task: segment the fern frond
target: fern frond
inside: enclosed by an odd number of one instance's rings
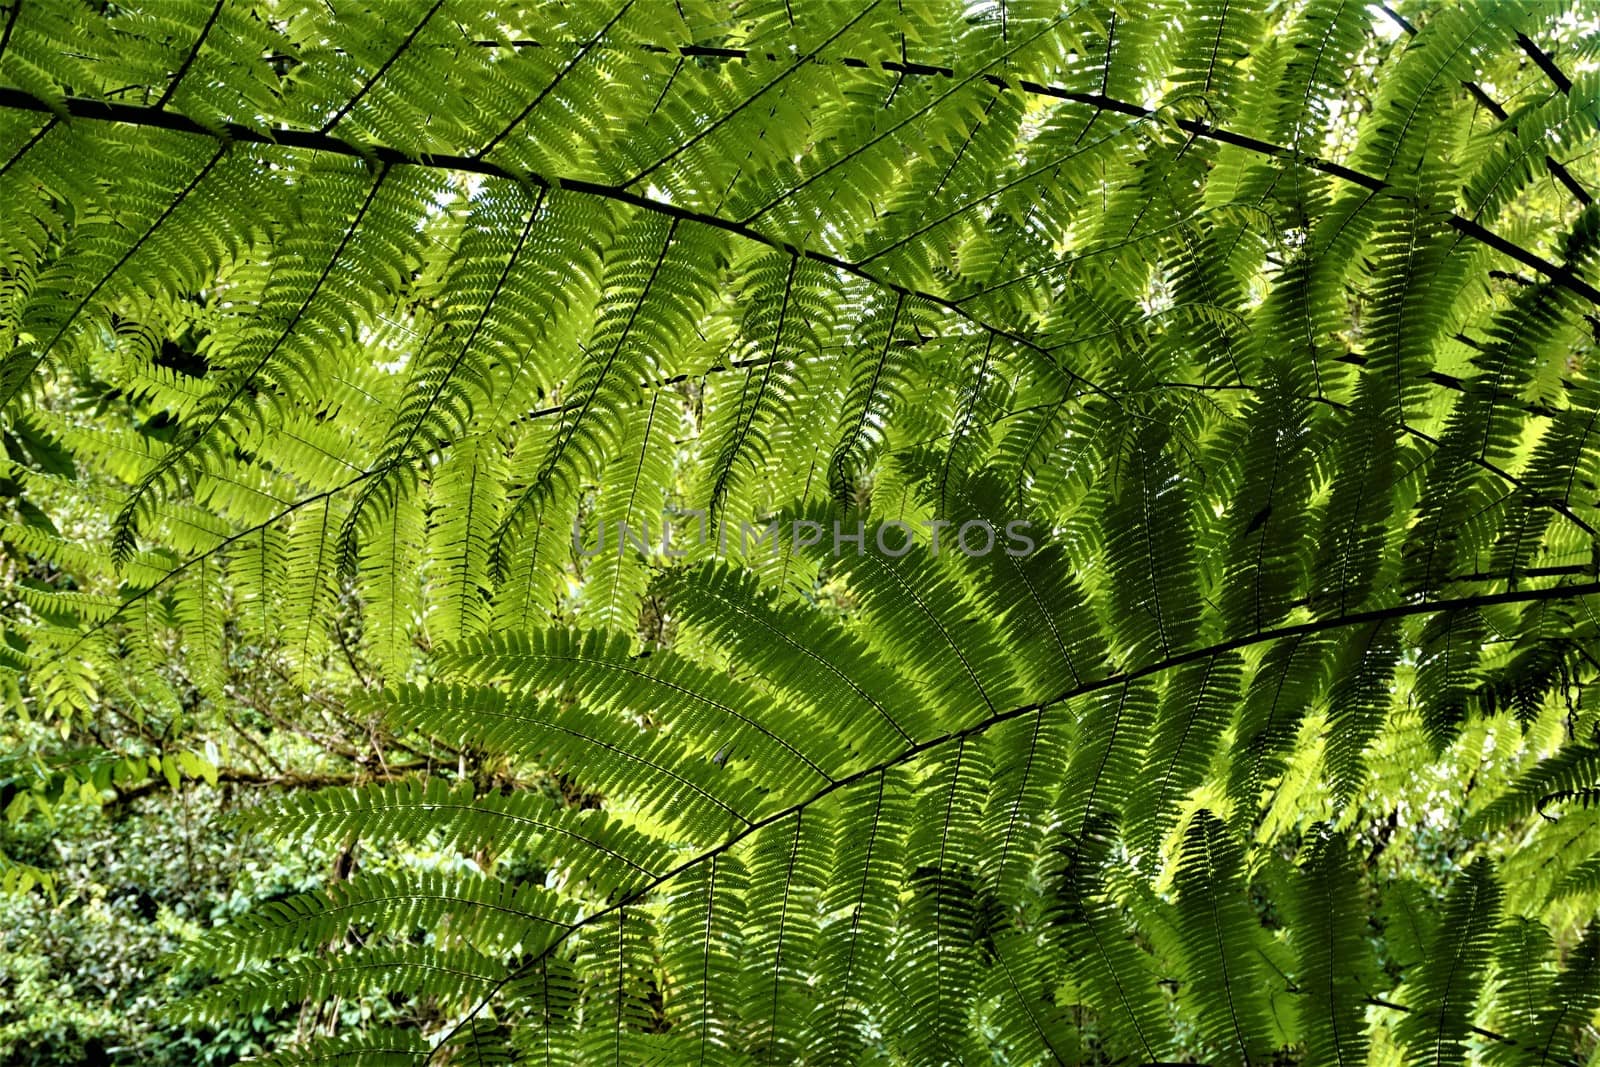
[[[1481,858],[1460,874],[1445,901],[1439,930],[1426,955],[1406,978],[1412,1009],[1396,1028],[1396,1037],[1422,1062],[1441,1064],[1458,1062],[1465,1054],[1472,1009],[1490,962],[1501,894],[1490,862]]]
[[[1243,853],[1225,824],[1206,809],[1196,813],[1184,835],[1183,851],[1175,876],[1178,899],[1178,927],[1189,980],[1179,992],[1190,997],[1196,1006],[1199,1026],[1209,1046],[1228,1062],[1251,1063],[1265,1062],[1271,1045],[1269,1027],[1259,994],[1267,982],[1259,951],[1253,947],[1258,936],[1243,888]]]
[[[1289,897],[1290,905],[1298,910],[1297,931],[1306,937],[1297,947],[1299,970],[1295,980],[1308,996],[1299,1015],[1299,1023],[1311,1062],[1343,1065],[1365,1062],[1369,1048],[1363,1003],[1371,970],[1363,910],[1357,906],[1367,891],[1347,841],[1327,826],[1317,827],[1300,870],[1301,889]]]

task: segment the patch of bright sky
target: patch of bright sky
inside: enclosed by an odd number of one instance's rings
[[[1398,22],[1385,13],[1380,5],[1372,4],[1367,7],[1371,17],[1374,34],[1382,40],[1391,41],[1398,39],[1404,31]]]

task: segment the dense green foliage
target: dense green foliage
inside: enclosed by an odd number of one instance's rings
[[[51,899],[39,894],[0,894],[0,1062],[16,1067],[51,1067],[70,1064],[138,1063],[161,1067],[233,1063],[294,1032],[294,1015],[237,1017],[208,1028],[166,1018],[163,1006],[206,982],[202,970],[164,968],[164,961],[189,938],[265,902],[316,888],[324,871],[297,854],[277,852],[268,842],[218,830],[215,794],[209,791],[187,794],[181,803],[163,804],[154,796],[101,820],[98,805],[70,804],[56,807],[53,821],[31,820],[0,827],[0,847],[52,874],[60,892]]]
[[[35,845],[95,805],[249,791],[243,849],[272,840],[319,884],[232,914],[214,901],[277,895],[238,872],[175,891],[213,904],[163,929],[184,939],[160,1024],[173,1062],[275,1046],[282,1063],[827,1063],[1596,1064],[1600,991],[1600,544],[1600,288],[1600,11],[1587,4],[1472,3],[1377,10],[1349,0],[1148,0],[1087,4],[785,0],[582,3],[13,0],[0,14],[0,515],[7,888],[44,907],[100,877]],[[0,995],[38,997],[13,963]]]

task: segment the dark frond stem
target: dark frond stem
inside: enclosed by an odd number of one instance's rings
[[[1377,194],[1408,202],[1409,198],[1397,192],[1383,180],[1339,164],[1298,153],[1290,148],[1191,119],[1178,118],[1175,125],[1191,134],[1271,157],[1299,164],[1359,186]],[[1541,273],[1563,287],[1600,306],[1600,290],[1577,276],[1567,266],[1560,266],[1469,219],[1452,213],[1446,220],[1452,228]],[[1083,94],[1020,79],[1014,87],[1022,91],[1090,105],[1104,110],[1140,118],[1154,117],[1157,111],[1099,94]],[[1004,79],[990,75],[990,80],[1009,88],[1013,86]]]
[[[1548,821],[1557,821],[1556,817],[1549,814],[1547,808],[1558,803],[1576,803],[1583,807],[1600,806],[1600,785],[1573,789],[1563,789],[1548,793],[1539,798],[1537,806],[1538,813]]]
[[[794,61],[792,65],[764,85],[748,98],[724,113],[689,139],[621,184],[621,188],[632,186],[710,135],[787,78],[811,62],[829,45],[835,41],[878,6],[879,0],[871,0],[866,6],[840,26],[811,52]]]
[[[793,245],[721,216],[687,209],[629,191],[625,187],[570,177],[549,177],[505,168],[474,155],[425,154],[413,156],[389,145],[360,145],[317,131],[282,129],[262,131],[238,122],[219,123],[214,130],[186,117],[145,107],[71,96],[64,103],[69,116],[177,131],[210,137],[223,136],[238,142],[300,148],[392,163],[481,174],[541,185],[555,185],[717,228],[783,251],[796,251]],[[1298,153],[1290,148],[1191,119],[1178,118],[1175,125],[1193,135],[1307,167],[1403,202],[1410,200],[1381,179],[1332,162]],[[1561,286],[1600,307],[1600,290],[1571,271],[1471,220],[1452,214],[1446,220],[1451,227],[1536,271]],[[1084,94],[1025,80],[1014,81],[989,73],[984,80],[998,87],[1065,100],[1140,119],[1156,117],[1158,111],[1100,94]],[[899,292],[925,299],[981,325],[953,301],[884,280],[841,258],[803,247],[799,254]],[[0,88],[0,107],[55,114],[57,109],[21,89]],[[1046,350],[1014,333],[982,323],[982,326],[1042,354]]]
[[[772,362],[769,355],[715,364],[698,373],[684,372],[654,381],[642,381],[637,384],[641,390],[659,390],[682,384],[694,379],[704,379],[711,375],[764,366]],[[554,405],[530,410],[507,420],[507,426],[514,426],[549,416],[578,410],[580,402],[572,401],[564,404]]]
[[[173,96],[204,45],[206,39],[221,13],[228,0],[217,0],[208,18],[198,34],[192,47],[178,68],[173,74],[166,88],[153,106],[157,109],[163,109]],[[13,8],[13,19],[20,4],[20,0]],[[0,42],[0,54],[3,54],[3,42]],[[6,29],[9,37],[10,24]]]
[[[58,123],[59,119],[52,115],[29,139],[17,152],[0,167],[0,178],[9,171],[11,167],[25,157]]]
[[[1017,1001],[1021,1005],[1028,1020],[1034,1031],[1055,1062],[1062,1067],[1068,1067],[1069,1061],[1064,1058],[1038,1020],[1037,1014],[1018,984],[1009,962],[1003,950],[996,948],[995,958],[1004,971],[1008,985]]]
[[[275,342],[240,380],[227,398],[202,427],[187,436],[183,442],[169,450],[132,491],[118,514],[113,535],[114,554],[132,551],[133,524],[142,497],[187,454],[195,449],[221,424],[236,403],[248,392],[274,356],[293,335],[296,326],[311,307],[316,297],[323,289],[349,243],[370,210],[389,172],[389,165],[384,165],[375,177],[357,213],[305,298]]]
[[[864,152],[913,122],[925,118],[927,114],[957,92],[980,79],[985,78],[990,67],[1006,62],[1015,52],[1025,47],[1056,27],[1057,21],[1045,23],[1044,28],[1008,49],[977,71],[957,81],[945,92],[904,119],[852,148],[822,168],[810,174],[803,180],[739,221],[747,225],[838,167],[846,165]]]
[[[413,28],[392,55],[384,62],[350,99],[343,103],[336,112],[321,128],[321,132],[327,133],[334,129],[338,124],[366,95],[411,46],[417,37],[443,4],[445,0],[436,0],[433,5]]]
[[[773,1035],[778,1033],[783,946],[789,910],[789,899],[793,888],[795,867],[801,845],[803,812],[798,810],[795,814],[795,831],[787,864],[782,902],[779,915],[776,950],[774,957],[773,992],[770,1021]]]
[[[477,159],[488,154],[519,126],[560,83],[563,79],[631,8],[634,0],[627,0],[616,13],[594,37],[589,41],[558,71],[556,75],[512,121],[485,145],[472,155]]]
[[[451,363],[434,386],[421,412],[412,420],[405,437],[393,451],[391,459],[375,468],[375,473],[385,477],[407,462],[407,454],[413,442],[471,350],[501,295],[514,267],[520,258],[544,204],[547,188],[541,187],[519,236],[474,324]],[[347,520],[345,535],[345,563],[351,569],[354,565],[354,539],[358,520],[371,491],[370,486]]]
[[[263,521],[222,539],[215,545],[191,557],[164,573],[162,577],[145,588],[128,596],[103,618],[84,630],[61,655],[70,656],[87,639],[115,622],[129,608],[139,603],[188,571],[231,546],[274,525],[305,507],[330,500],[380,472],[375,470],[363,472],[333,488],[309,495],[291,503]]]
[[[1523,49],[1547,75],[1558,90],[1565,95],[1570,93],[1571,83],[1555,63],[1546,55],[1526,35],[1519,33],[1516,40]],[[1587,206],[1593,202],[1593,197],[1571,174],[1563,164],[1546,154],[1543,161],[1548,172],[1562,184],[1581,205]],[[1499,121],[1506,122],[1509,114],[1476,81],[1463,81],[1464,88]],[[1378,4],[1381,12],[1410,36],[1416,36],[1417,27],[1386,4]],[[1511,126],[1512,133],[1516,133],[1516,126]]]
[[[503,549],[513,525],[523,508],[537,501],[546,490],[564,454],[599,392],[600,386],[623,350],[639,314],[659,276],[674,241],[679,220],[675,218],[669,226],[661,249],[621,331],[619,338],[603,364],[595,385],[575,408],[576,417],[569,422],[567,415],[570,405],[563,405],[554,445],[538,473],[507,512],[505,518],[496,534],[490,554],[491,559],[503,563]]]
[[[1381,2],[1378,6],[1382,12],[1404,31],[1409,35],[1415,35],[1417,27],[1387,4]]]
[[[1536,495],[1520,478],[1480,455],[1468,455],[1467,461],[1493,474],[1509,485],[1526,492],[1541,506],[1549,507],[1567,519],[1591,537],[1600,536],[1600,532],[1574,512],[1566,502]],[[1395,424],[1395,428],[1406,435],[1428,443],[1438,448],[1443,443],[1437,438],[1402,421]],[[1337,410],[1350,411],[1350,405],[1318,395],[1299,398],[1321,404]]]
[[[629,48],[648,53],[689,58],[734,60],[759,59],[775,62],[791,59],[776,53],[747,49],[686,44],[664,45],[645,42],[631,42],[627,45],[604,45],[613,48]],[[955,77],[954,67],[889,60],[869,60],[857,57],[823,57],[813,54],[809,61],[820,64],[835,64],[846,68],[880,70],[902,76],[926,76]],[[1572,83],[1556,63],[1530,39],[1519,33],[1516,41],[1564,95],[1570,94]],[[504,40],[475,39],[465,43],[482,48],[534,49],[571,46],[573,42],[546,42],[530,39]],[[1573,179],[1565,166],[1547,155],[1545,162],[1552,174],[1586,205],[1590,195]],[[1505,121],[1506,113],[1476,82],[1467,81],[1463,86],[1500,120]],[[1388,5],[1379,3],[1381,12],[1410,36],[1418,32],[1416,26]],[[1113,12],[1108,22],[1110,34],[1115,32],[1116,16]],[[1110,55],[1108,50],[1106,76],[1103,80],[1102,93],[1108,80]],[[287,57],[270,54],[266,59],[281,61]],[[1035,91],[1024,83],[1024,91]]]
[[[867,391],[867,400],[855,425],[849,432],[839,447],[837,455],[842,456],[848,454],[858,443],[865,429],[872,410],[871,401],[876,392],[895,339],[895,335],[904,307],[904,293],[897,300],[887,329],[883,348],[874,367],[873,377]]]
[[[164,224],[225,156],[228,150],[228,143],[223,143],[208,161],[185,186],[156,219],[75,305],[61,326],[45,344],[40,345],[28,368],[17,375],[14,385],[7,391],[5,381],[0,380],[0,411],[4,410],[26,388],[27,383],[93,299]]]
[[[3,31],[0,31],[0,59],[3,59],[6,50],[11,38],[23,4],[23,0],[14,0],[9,9]]]
[[[901,296],[922,300],[951,312],[992,336],[1003,338],[1039,356],[1058,371],[1110,401],[1117,399],[1096,383],[1059,364],[1047,349],[1020,333],[990,323],[945,297],[896,283],[837,256],[787,242],[721,216],[680,207],[616,186],[568,177],[551,178],[528,172],[519,172],[476,157],[428,155],[413,157],[389,146],[358,145],[326,133],[282,129],[264,133],[242,124],[228,123],[220,126],[220,132],[232,141],[321,151],[395,165],[412,165],[486,175],[548,188],[555,186],[624,203],[680,221],[687,221],[732,233],[775,250],[799,256],[849,274]],[[68,113],[78,117],[152,127],[212,137],[217,133],[186,117],[142,107],[76,97],[68,99]],[[45,102],[17,89],[0,89],[0,106],[49,113],[53,111]]]
[[[336,623],[332,628],[335,634],[339,647],[348,667],[364,689],[373,689],[373,683],[367,674],[359,665],[343,628]]]
[[[952,461],[955,454],[954,444],[965,435],[971,422],[984,381],[988,373],[993,343],[993,335],[989,335],[971,388],[964,397],[955,426],[951,432],[952,447],[946,450],[941,466],[939,482],[939,496],[942,500],[947,494]]]
[[[1522,33],[1518,33],[1516,40],[1519,46],[1551,81],[1563,95],[1569,95],[1573,86],[1570,80],[1551,57],[1540,49],[1536,43]]]
[[[366,482],[387,472],[389,467],[380,465],[360,472],[333,488],[308,495],[292,502],[262,521],[225,537],[209,548],[191,557],[169,570],[148,586],[127,596],[102,618],[81,632],[73,643],[60,654],[69,658],[87,639],[111,625],[129,609],[165,587],[191,569],[236,544],[273,526],[308,506],[329,501]],[[513,421],[524,423],[535,421],[572,410],[573,405],[560,405],[530,412]],[[674,383],[686,380],[689,376],[684,375],[670,380]],[[736,367],[759,361],[742,361],[731,365]]]
[[[711,507],[709,517],[714,524],[717,509],[726,492],[728,480],[733,470],[733,459],[737,458],[744,446],[770,386],[772,369],[780,358],[781,348],[795,276],[800,260],[799,256],[791,255],[786,276],[775,329],[771,355],[762,361],[763,372],[755,397],[751,403],[751,415],[742,420],[729,452],[730,460],[726,466],[720,465],[717,478],[710,495]]]
[[[1179,119],[1179,127],[1201,136],[1278,158],[1295,159],[1302,164],[1381,193],[1389,193],[1386,183],[1342,166],[1294,152],[1289,148],[1222,130],[1194,120]],[[1015,82],[1000,75],[984,74],[983,79],[996,87],[1089,104],[1100,110],[1147,118],[1157,112],[1101,94],[1082,94],[1018,78]],[[1555,272],[1565,268],[1544,269],[1532,261],[1538,256],[1459,216],[1452,216],[1449,223],[1456,229],[1540,271],[1570,289],[1600,304],[1600,292],[1578,279],[1576,289]],[[723,60],[763,59],[776,62],[790,57],[756,50],[709,46],[639,43],[629,46],[648,53]],[[855,57],[823,58],[814,53],[807,59],[817,63],[833,63],[847,68],[880,70],[900,76],[956,77],[953,67],[889,60],[876,61]],[[1563,93],[1570,93],[1571,83],[1558,66],[1529,39],[1519,33],[1518,42]],[[1585,205],[1592,199],[1562,164],[1547,155],[1546,166]],[[471,44],[482,47],[540,48],[561,46],[533,40],[510,41],[474,40]],[[1416,27],[1386,5],[1378,6],[1408,34],[1416,33]],[[1468,90],[1487,102],[1491,112],[1497,108],[1478,85],[1468,81]],[[624,188],[668,160],[664,159],[624,184]],[[690,146],[686,144],[672,154]]]

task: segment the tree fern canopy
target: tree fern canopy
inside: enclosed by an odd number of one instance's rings
[[[1589,3],[1146,0],[1068,5],[1021,0],[583,0],[575,3],[12,0],[0,17],[0,646],[7,819],[46,821],[60,805],[251,786],[238,823],[291,849],[337,856],[328,883],[196,926],[166,1018],[212,1035],[244,1020],[299,1020],[262,1050],[272,1063],[1589,1064],[1600,1062],[1600,378],[1600,9]],[[8,889],[57,892],[46,863],[4,855]]]

